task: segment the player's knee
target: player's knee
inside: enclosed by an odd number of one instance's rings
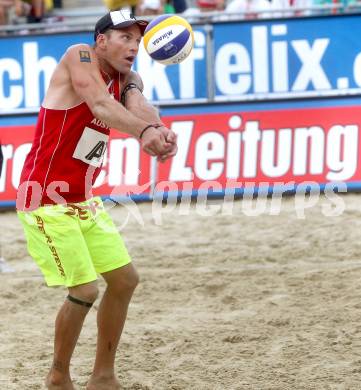
[[[139,276],[137,271],[133,268],[131,271],[127,273],[126,277],[122,278],[119,282],[118,286],[119,290],[123,291],[125,290],[130,291],[134,291],[137,286],[139,282]]]
[[[99,292],[97,285],[95,282],[90,282],[92,283],[89,283],[69,288],[69,291],[70,295],[83,301],[91,303],[95,302],[98,296]]]
[[[113,291],[114,292],[119,295],[123,295],[125,293],[132,293],[135,289],[137,286],[139,282],[139,276],[137,272],[133,267],[131,270],[130,270],[113,284],[109,286]]]
[[[140,280],[139,275],[136,269],[133,269],[133,271],[129,277],[128,277],[127,281],[127,285],[130,290],[135,290],[135,289],[139,283]]]

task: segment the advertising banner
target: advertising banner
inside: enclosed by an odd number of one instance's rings
[[[154,62],[145,52],[142,43],[134,69],[141,74],[145,87],[144,94],[148,99],[161,104],[209,100],[215,100],[220,102],[262,100],[300,97],[305,98],[353,95],[361,95],[361,42],[358,38],[361,33],[361,15],[339,15],[324,17],[260,20],[232,22],[215,22],[206,26],[194,25],[195,46],[189,58],[179,65],[165,66]],[[0,37],[0,113],[23,108],[36,110],[42,100],[54,68],[68,47],[79,42],[93,44],[93,32],[73,32],[30,36]]]
[[[96,181],[93,191],[94,195],[110,196],[115,200],[130,196],[135,199],[144,200],[148,199],[151,186],[150,180],[151,158],[141,150],[139,142],[133,138],[127,137],[115,131],[111,131],[110,139],[101,172]],[[0,126],[0,138],[4,159],[0,180],[0,206],[11,206],[15,204],[16,192],[19,183],[21,171],[27,154],[30,150],[34,131],[34,125],[22,125],[20,126]]]
[[[276,110],[266,111],[243,112],[240,105],[240,111],[172,116],[165,119],[165,123],[178,134],[179,152],[170,162],[159,166],[157,190],[176,192],[202,190],[222,191],[230,187],[242,188],[251,183],[259,187],[271,186],[281,187],[288,183],[289,190],[299,184],[312,183],[325,184],[329,182],[343,182],[348,183],[361,182],[360,137],[361,120],[359,115],[360,107],[338,107]]]
[[[227,23],[214,25],[215,80],[216,98],[220,100],[229,100],[230,97],[245,100],[254,98],[269,99],[280,97],[297,97],[327,96],[361,93],[361,44],[356,37],[361,33],[360,14],[350,16],[324,17],[284,20],[260,21],[249,23]]]
[[[21,108],[31,109],[35,110],[40,106],[54,69],[69,46],[81,43],[94,44],[92,32],[80,33],[75,33],[40,35],[34,36],[0,37],[0,113]],[[202,28],[195,28],[194,34],[195,40],[195,47],[187,61],[181,64],[168,67],[154,62],[146,52],[142,44],[134,67],[141,75],[145,86],[144,95],[151,100],[168,100],[206,98],[207,94],[206,49],[206,35]]]
[[[287,105],[249,107],[242,105],[193,106],[165,111],[163,122],[177,133],[179,150],[173,159],[163,164],[152,165],[153,160],[141,150],[139,142],[134,138],[122,136],[119,132],[112,131],[104,165],[95,185],[94,194],[114,198],[128,196],[140,200],[152,199],[154,183],[156,195],[166,192],[171,194],[224,193],[227,189],[262,188],[283,188],[290,191],[298,185],[316,184],[321,187],[331,182],[345,183],[349,189],[361,189],[360,131],[361,127],[360,105],[340,105],[321,107],[306,107],[300,101],[298,107]],[[0,206],[13,205],[24,159],[29,151],[35,125],[3,125],[0,120],[0,139],[4,156],[4,162],[0,183]]]

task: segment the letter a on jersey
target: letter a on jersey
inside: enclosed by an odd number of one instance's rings
[[[79,140],[76,148],[73,154],[73,158],[75,158],[95,167],[100,167],[102,163],[106,149],[109,136],[93,129],[86,127],[85,128],[82,135]]]
[[[102,158],[106,148],[106,143],[103,141],[99,141],[93,149],[92,149],[90,153],[85,156],[85,157],[87,160],[91,160],[94,158],[98,159]]]

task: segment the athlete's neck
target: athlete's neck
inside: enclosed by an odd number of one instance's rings
[[[99,64],[100,70],[107,83],[114,79],[119,80],[121,83],[124,79],[125,81],[126,76],[125,75],[120,73],[115,69],[108,64],[107,62],[100,58],[99,59]]]

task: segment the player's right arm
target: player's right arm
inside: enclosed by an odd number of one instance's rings
[[[123,90],[122,97],[122,101],[126,109],[128,110],[138,117],[151,123],[159,123],[162,125],[157,129],[162,132],[167,141],[172,144],[172,149],[170,149],[168,153],[158,157],[159,161],[163,162],[172,157],[176,154],[178,149],[177,144],[177,136],[173,131],[164,126],[160,118],[159,111],[151,104],[147,100],[143,95],[142,92],[144,88],[142,80],[139,74],[131,71],[126,81],[126,86]],[[137,88],[126,88],[131,85],[135,85]]]
[[[107,87],[100,73],[98,65],[98,60],[92,48],[89,45],[83,44],[70,47],[64,57],[64,61],[70,76],[72,87],[81,100],[86,102],[93,115],[111,127],[139,138],[143,129],[150,124],[144,120],[136,116],[126,109],[109,94]],[[169,143],[165,139],[162,133],[155,128],[151,128],[144,133],[142,141],[143,149],[151,155],[158,155],[166,153],[170,147]]]

